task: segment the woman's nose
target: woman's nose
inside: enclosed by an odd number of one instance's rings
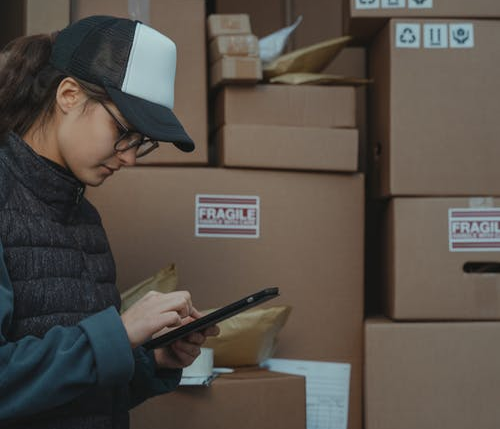
[[[134,166],[136,163],[136,148],[129,148],[131,149],[122,152],[118,152],[117,155],[123,165],[130,166]]]

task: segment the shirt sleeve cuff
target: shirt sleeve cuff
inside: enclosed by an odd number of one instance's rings
[[[86,334],[88,338],[94,353],[97,371],[98,384],[104,386],[111,386],[127,384],[132,378],[135,369],[134,358],[127,334],[121,319],[115,307],[110,307],[81,321],[79,325]]]

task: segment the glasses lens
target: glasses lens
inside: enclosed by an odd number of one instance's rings
[[[158,142],[148,139],[144,139],[143,143],[137,148],[136,157],[141,157],[146,155],[158,147]]]

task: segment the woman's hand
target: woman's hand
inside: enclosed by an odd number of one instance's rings
[[[184,319],[188,318],[193,313],[198,317],[199,314],[193,307],[190,293],[186,291],[179,291],[168,293],[162,293],[151,291],[133,305],[121,315],[122,321],[125,327],[132,348],[135,348],[151,338],[154,333],[156,333],[166,327],[171,328],[181,325]]]
[[[183,368],[192,364],[195,359],[199,356],[201,347],[208,336],[217,336],[220,331],[218,326],[214,325],[201,332],[194,332],[164,348],[159,348],[154,350],[154,354],[157,365],[162,368]],[[192,308],[192,314],[182,319],[182,325],[186,324],[202,316],[195,308]],[[159,333],[159,335],[165,333],[164,331]]]

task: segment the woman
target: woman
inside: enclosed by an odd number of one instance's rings
[[[207,335],[217,335],[216,326],[178,341],[168,348],[147,352],[140,345],[163,329],[177,326],[199,317],[188,292],[181,291],[168,294],[150,293],[120,316],[120,298],[115,284],[115,266],[97,210],[82,196],[86,185],[97,186],[123,166],[134,166],[137,157],[145,156],[158,146],[158,141],[171,142],[184,151],[194,150],[194,144],[172,112],[176,56],[175,45],[166,37],[139,22],[95,15],[75,23],[54,36],[34,36],[17,39],[5,48],[0,57],[0,270],[0,427],[25,428],[128,428],[128,409],[152,396],[173,390],[178,384],[182,369],[196,358]]]

